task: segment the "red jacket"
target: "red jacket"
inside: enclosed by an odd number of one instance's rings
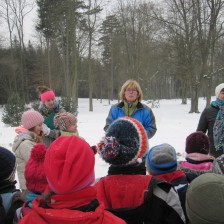
[[[78,207],[89,203],[94,197],[95,191],[93,187],[89,189],[83,190],[75,193],[67,195],[56,195],[52,196],[53,203],[50,204],[51,208],[44,208],[40,206],[40,202],[44,199],[39,198],[35,199],[32,204],[32,211],[19,221],[19,224],[32,224],[36,223],[41,224],[84,224],[125,224],[125,221],[115,216],[111,213],[107,211],[100,205],[93,211],[87,212],[83,212],[79,210],[73,210],[75,204]]]
[[[96,183],[97,193],[97,199],[104,204],[105,208],[112,212],[112,213],[125,220],[129,224],[141,224],[145,223],[156,224],[183,224],[185,219],[180,203],[179,198],[177,194],[172,187],[172,185],[168,183],[152,177],[151,175],[111,175],[102,178]]]

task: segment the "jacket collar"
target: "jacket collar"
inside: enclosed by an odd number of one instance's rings
[[[124,106],[124,102],[123,101],[119,103],[118,103],[117,107],[119,108],[123,108]],[[143,104],[140,102],[139,101],[136,107],[138,109],[139,109],[143,108]]]

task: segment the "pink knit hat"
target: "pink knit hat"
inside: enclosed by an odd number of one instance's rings
[[[44,122],[44,118],[43,117],[40,113],[36,111],[30,110],[31,111],[27,111],[22,114],[22,119],[21,117],[23,127],[28,130],[38,125],[43,123]]]
[[[38,143],[40,144],[36,144],[32,149],[30,157],[27,163],[26,162],[25,173],[26,185],[28,190],[32,192],[41,193],[43,193],[48,183],[47,182],[46,176],[44,170],[44,160],[47,149],[47,147],[42,143]]]
[[[54,141],[50,146],[47,151],[45,158],[44,164],[45,172],[49,186],[51,190],[58,194],[67,194],[75,192],[85,188],[89,186],[93,183],[95,179],[94,168],[95,163],[95,159],[93,151],[89,145],[86,141],[76,136],[61,136]]]

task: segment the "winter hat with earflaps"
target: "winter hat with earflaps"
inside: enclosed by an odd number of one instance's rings
[[[189,186],[187,191],[186,198],[186,210],[191,224],[220,224],[224,223],[224,216],[223,212],[224,204],[224,176],[219,174],[210,173],[206,173],[201,175],[193,180]]]
[[[44,119],[42,115],[38,112],[33,110],[28,110],[30,111],[25,111],[22,115],[21,119],[23,127],[28,130],[34,127],[43,123],[44,121]]]
[[[223,88],[224,90],[224,83],[219,84],[215,89],[215,93],[217,99],[219,95],[222,90]]]
[[[48,183],[47,182],[46,175],[44,171],[44,161],[47,148],[44,144],[40,143],[33,146],[35,147],[32,148],[30,157],[25,167],[25,176],[27,189],[32,192],[41,193],[43,193]]]
[[[92,149],[86,141],[76,136],[61,136],[56,139],[50,146],[47,151],[45,158],[44,164],[45,172],[49,186],[51,190],[58,194],[67,194],[75,192],[90,186],[95,180],[94,168],[95,162],[95,156]]]
[[[3,147],[0,147],[0,183],[7,180],[10,181],[14,181],[16,168],[16,160],[15,156],[12,152],[7,149]]]
[[[138,158],[142,158],[145,154],[148,148],[148,140],[147,135],[141,123],[134,119],[126,116],[118,119],[111,124],[107,132],[105,137],[98,143],[97,148],[98,152],[103,159],[108,163],[112,165],[116,165],[118,166],[131,164],[136,162]]]
[[[176,152],[174,148],[170,145],[166,143],[159,145],[157,145],[150,149],[146,157],[146,162],[147,168],[151,174],[160,174],[169,173],[175,171],[177,168],[177,161]]]

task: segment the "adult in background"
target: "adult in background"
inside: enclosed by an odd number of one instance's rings
[[[152,138],[155,134],[157,130],[154,115],[151,109],[147,106],[141,103],[141,101],[143,97],[142,91],[137,81],[133,80],[127,80],[123,85],[121,88],[120,93],[120,98],[121,102],[112,106],[109,112],[108,116],[106,120],[106,124],[104,128],[105,131],[107,131],[109,127],[116,119],[121,117],[128,116],[133,118],[139,121],[143,126],[146,132],[149,139]]]
[[[200,119],[198,124],[197,131],[201,131],[207,134],[209,138],[210,142],[210,155],[211,155],[217,158],[219,156],[224,153],[224,101],[224,83],[220,83],[215,89],[216,100],[212,101],[211,105],[207,108],[205,108],[201,115]],[[213,129],[216,128],[215,132],[214,133]],[[217,119],[217,125],[215,124]]]
[[[59,104],[55,97],[55,95],[54,91],[45,86],[38,86],[37,89],[37,93],[38,91],[41,102],[39,108],[40,113],[43,115],[44,119],[44,123],[45,125],[43,126],[44,132],[43,143],[48,147],[59,135],[59,130],[56,129],[59,129],[55,127],[54,122],[54,118],[57,113],[62,113],[66,111],[59,105]]]
[[[185,219],[178,195],[170,183],[157,179],[150,175],[143,175],[142,170],[146,171],[139,166],[138,159],[140,158],[145,154],[148,148],[148,141],[146,133],[141,123],[134,119],[129,117],[124,117],[118,119],[111,125],[106,133],[106,135],[97,146],[98,151],[100,155],[110,166],[108,172],[108,176],[103,177],[96,183],[98,199],[103,203],[106,209],[124,220],[129,224],[157,223],[158,224],[180,224],[185,223]]]
[[[46,194],[44,198],[37,198],[32,201],[32,211],[22,218],[19,223],[22,224],[36,223],[41,224],[72,224],[76,223],[83,224],[124,224],[124,221],[105,210],[103,206],[97,199],[96,190],[94,186],[91,186],[95,179],[94,167],[95,163],[95,156],[89,144],[82,139],[76,136],[61,136],[54,141],[47,150],[44,162],[44,170],[48,181],[49,189],[46,189]]]

